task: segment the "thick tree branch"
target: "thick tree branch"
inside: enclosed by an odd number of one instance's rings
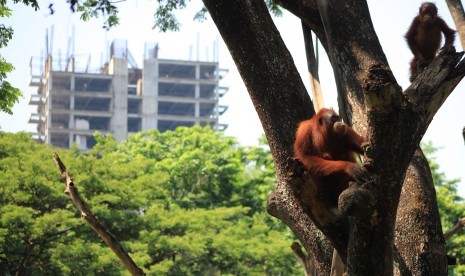
[[[397,264],[396,269],[400,273],[394,275],[443,275],[446,273],[447,265],[445,241],[442,234],[442,230],[433,179],[428,162],[420,148],[417,149],[410,163],[404,182],[397,212],[395,230],[395,257]]]
[[[320,229],[326,229],[326,225],[331,225],[332,221],[327,221],[329,217],[336,219],[336,217],[332,210],[329,210],[324,203],[317,201],[311,201],[310,197],[315,195],[315,186],[309,174],[304,169],[300,161],[293,159],[289,159],[286,167],[288,172],[286,178],[279,182],[276,188],[268,198],[267,207],[268,213],[282,220],[295,234],[302,243],[306,246],[307,250],[314,256],[315,266],[319,274],[330,274],[331,256],[332,248],[328,243],[321,232],[318,231],[313,222],[322,224]],[[315,213],[316,215],[311,218],[308,211],[311,208],[316,209],[320,206],[324,208]],[[287,205],[282,203],[287,201]],[[336,244],[342,244],[342,241]],[[318,220],[323,219],[324,221]]]
[[[291,228],[299,238],[306,250],[315,256],[316,266],[320,274],[329,274],[332,248],[302,209],[301,204],[286,181],[286,174],[285,161],[294,155],[293,150],[294,137],[298,122],[309,118],[315,113],[308,93],[296,68],[292,58],[271,18],[264,2],[260,0],[245,1],[235,0],[222,1],[214,0],[203,0],[204,3],[228,48],[248,91],[261,122],[272,153],[278,179],[278,183],[275,190],[269,198],[268,203],[268,212],[274,216],[281,217]]]
[[[395,214],[402,181],[409,159],[404,160],[390,149],[397,142],[389,139],[400,132],[401,127],[396,124],[401,106],[392,106],[392,103],[402,103],[401,90],[394,78],[373,27],[367,4],[364,0],[349,1],[325,0],[317,0],[318,5],[327,36],[330,60],[341,87],[338,91],[339,106],[344,118],[353,123],[356,130],[368,138],[369,143],[364,164],[372,174],[372,182],[361,185],[346,193],[347,198],[340,207],[348,211],[347,216],[349,223],[347,258],[346,262],[349,275],[392,275],[392,247],[394,232]],[[392,171],[385,168],[391,168],[394,163],[402,169]],[[374,251],[385,257],[376,259],[372,257]],[[366,198],[372,207],[367,207],[363,202]],[[395,121],[391,122],[390,114],[394,114]],[[389,99],[388,104],[383,101]],[[340,256],[344,261],[344,254]]]
[[[275,206],[273,201],[276,190],[270,197],[268,203],[268,210],[270,214],[280,219],[288,225],[294,232],[298,236],[304,236],[305,232],[299,235],[302,230],[298,226],[296,219],[291,213],[283,211],[277,212],[276,208],[288,208],[290,212],[290,207],[302,209],[303,213],[302,217],[309,223],[313,221],[318,227],[331,241],[335,248],[341,251],[341,254],[345,255],[347,243],[347,225],[341,218],[337,209],[330,208],[326,202],[318,197],[318,190],[309,173],[297,158],[288,159],[286,168],[288,172],[284,182],[291,186],[294,195],[299,199],[299,205],[291,207],[278,205],[279,207]]]
[[[315,0],[301,0],[297,1],[293,0],[276,0],[275,2],[284,8],[292,13],[297,17],[301,19],[303,24],[313,31],[320,40],[321,43],[324,48],[327,49],[327,41],[323,25],[321,19],[317,4]]]
[[[344,119],[355,126],[359,132],[366,127],[366,115],[364,111],[364,92],[361,85],[368,75],[368,69],[375,64],[383,64],[388,68],[388,63],[372,25],[370,15],[366,1],[360,0],[346,2],[334,0],[317,0],[318,7],[320,12],[328,43],[328,53],[335,75],[336,81],[339,82],[338,94],[339,108]],[[395,80],[392,75],[390,79],[390,83],[396,84]]]
[[[270,15],[264,2],[259,0],[245,1],[236,0],[226,1],[203,0],[204,3],[228,48],[248,91],[261,122],[270,145],[278,176],[283,172],[282,165],[284,161],[293,156],[294,133],[298,122],[311,117],[314,113],[310,98],[294,63],[291,55],[285,45]]]
[[[60,171],[62,180],[64,181],[66,186],[65,193],[70,196],[71,199],[76,208],[80,211],[82,217],[100,237],[112,250],[118,257],[132,275],[145,275],[142,269],[139,268],[132,259],[125,251],[114,235],[108,231],[102,223],[96,219],[94,215],[84,200],[79,194],[65,166],[57,154],[54,152],[54,159]]]
[[[436,113],[450,94],[465,75],[465,62],[462,58],[464,53],[462,52],[458,53],[442,50],[432,63],[424,70],[406,90],[405,93],[415,112],[421,117],[421,121],[418,122],[420,127],[419,132],[424,133]]]
[[[374,206],[373,215],[366,214],[363,206],[356,207],[349,219],[348,273],[355,275],[365,274],[380,275],[390,275],[389,267],[392,262],[392,242],[396,212],[404,176],[410,160],[430,121],[444,100],[462,78],[462,65],[459,64],[460,56],[450,56],[446,61],[427,69],[424,74],[431,74],[427,78],[437,78],[436,87],[420,79],[416,80],[430,89],[431,96],[418,92],[414,94],[407,92],[403,94],[390,69],[371,22],[366,2],[361,0],[349,1],[319,0],[317,1],[328,41],[329,54],[337,77],[344,86],[340,95],[340,104],[344,105],[348,117],[352,115],[354,127],[367,137],[369,142],[365,161],[369,161],[365,165],[372,174],[373,184],[359,186],[366,190],[365,196],[373,198]],[[369,255],[377,251],[387,257],[375,260]],[[397,150],[391,150],[394,144]],[[353,195],[358,195],[356,190]]]

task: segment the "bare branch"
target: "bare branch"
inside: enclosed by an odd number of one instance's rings
[[[142,269],[139,268],[132,259],[125,251],[114,235],[108,231],[102,223],[96,219],[94,215],[86,203],[83,198],[81,198],[65,166],[57,154],[54,152],[53,157],[60,171],[62,180],[63,180],[66,186],[65,193],[70,196],[72,201],[77,209],[81,212],[82,217],[100,237],[112,250],[118,257],[132,275],[145,275]]]
[[[450,238],[451,236],[460,231],[465,227],[465,218],[461,218],[445,235],[444,233],[444,237],[446,240]]]
[[[315,55],[315,50],[313,46],[313,42],[311,29],[307,27],[302,20],[302,25],[304,40],[305,47],[307,59],[307,66],[309,74],[310,85],[312,94],[312,100],[315,112],[317,112],[324,107],[324,103],[323,98],[318,71],[317,57]]]

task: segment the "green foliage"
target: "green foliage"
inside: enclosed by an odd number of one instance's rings
[[[154,16],[155,23],[153,27],[154,29],[157,28],[162,32],[171,31],[178,31],[181,26],[175,15],[176,11],[186,8],[187,4],[190,0],[157,0],[158,6]],[[275,16],[282,16],[282,11],[278,4],[271,0],[266,0],[265,2],[270,12]],[[194,16],[193,20],[201,22],[206,20],[207,10],[205,7],[202,7]]]
[[[166,32],[167,30],[174,31],[178,31],[180,26],[179,22],[176,18],[174,14],[175,10],[184,9],[186,6],[186,0],[157,0],[158,4],[159,4],[156,11],[154,16],[155,22],[154,28],[159,28],[162,32]]]
[[[120,158],[126,162],[139,162],[145,158],[149,158],[155,162],[153,169],[164,173],[166,180],[165,186],[169,193],[163,196],[169,196],[171,201],[185,208],[212,208],[218,206],[230,206],[240,204],[251,207],[251,211],[264,210],[264,203],[274,184],[274,169],[269,150],[264,147],[259,148],[251,147],[240,147],[235,139],[231,137],[225,137],[221,132],[217,132],[208,127],[204,128],[196,126],[191,128],[180,127],[173,131],[168,131],[161,134],[156,130],[139,133],[129,137],[127,141],[117,145],[113,138],[96,136],[98,143],[90,153],[96,157],[108,152],[111,159]],[[261,192],[257,197],[251,194],[256,194],[257,189]],[[102,145],[108,145],[108,151]]]
[[[151,208],[145,217],[150,228],[155,230],[150,233],[145,231],[143,239],[148,241],[150,254],[160,261],[150,267],[150,272],[156,274],[181,275],[201,275],[207,271],[211,274],[230,274],[234,275],[267,274],[283,274],[288,275],[297,272],[294,266],[285,265],[295,263],[292,254],[280,254],[289,250],[289,240],[283,240],[282,233],[270,229],[263,218],[264,214],[258,214],[252,217],[247,217],[248,209],[243,207],[222,207],[211,210],[199,209],[187,211],[172,205],[169,209]],[[153,235],[155,231],[164,235]]]
[[[273,15],[277,17],[281,17],[283,13],[281,8],[275,1],[271,0],[265,0],[265,2],[269,10]]]
[[[98,18],[100,15],[106,19],[103,27],[108,29],[119,24],[118,11],[115,1],[107,0],[87,0],[83,1],[73,0],[68,0],[71,11],[75,12],[76,11],[81,13],[81,19],[86,22],[92,18]],[[32,6],[36,11],[40,9],[39,5],[38,0],[13,0],[13,4],[22,3],[27,6]],[[6,7],[6,0],[0,0],[0,17],[4,17],[2,15],[1,7]],[[53,5],[53,1],[49,4]]]
[[[0,48],[7,46],[9,40],[11,40],[13,35],[13,30],[11,27],[7,27],[3,24],[0,24]],[[11,10],[5,6],[0,6],[0,17],[10,17],[11,15]]]
[[[118,8],[115,6],[113,1],[107,0],[88,0],[81,2],[75,0],[70,2],[71,8],[73,11],[76,10],[81,13],[81,19],[86,22],[92,18],[98,18],[100,15],[107,19],[106,20],[103,27],[108,29],[109,28],[115,26],[119,24],[118,12]]]
[[[0,110],[9,114],[12,114],[12,108],[15,103],[19,102],[19,99],[22,95],[21,91],[13,86],[5,80],[8,73],[15,69],[12,64],[8,63],[0,54]],[[0,48],[6,47],[8,43],[12,38],[13,34],[13,29],[4,25],[5,24],[0,24]],[[6,1],[1,0],[0,3],[0,18],[9,17],[11,16],[11,11],[6,5]]]
[[[295,275],[301,273],[290,248],[294,238],[289,230],[265,212],[265,200],[274,185],[274,169],[268,147],[264,144],[259,147],[240,147],[235,139],[206,127],[181,128],[163,133],[152,131],[138,133],[121,143],[117,143],[114,137],[95,134],[97,145],[85,154],[75,149],[59,151],[59,155],[72,174],[81,195],[86,199],[94,213],[121,242],[137,263],[150,275],[220,275]],[[57,169],[53,163],[52,150],[36,143],[26,133],[10,134],[0,132],[0,245],[0,275],[26,274],[33,270],[35,275],[127,275],[125,269],[111,251],[79,216],[66,195]]]
[[[102,16],[107,19],[106,20],[103,27],[108,29],[119,24],[118,11],[117,2],[109,0],[86,0],[82,1],[74,0],[69,0],[68,2],[72,11],[76,11],[81,13],[81,19],[85,21]],[[184,9],[191,0],[157,0],[158,5],[154,15],[154,20],[155,22],[153,28],[157,28],[163,32],[170,31],[178,31],[181,26],[175,15],[176,11]],[[282,11],[278,4],[271,0],[266,0],[265,2],[270,12],[275,16],[282,16]],[[207,9],[203,6],[194,16],[193,20],[201,22],[206,20]],[[13,0],[13,3],[22,3],[28,6],[31,5],[36,11],[40,8],[37,0]],[[0,8],[6,5],[6,0],[0,0]],[[0,27],[0,42],[2,41],[1,36],[1,24]],[[0,11],[0,17],[2,16],[1,9]]]
[[[47,266],[54,247],[70,240],[66,234],[79,227],[79,222],[76,218],[75,213],[69,207],[69,201],[63,193],[64,187],[58,183],[59,179],[51,157],[51,151],[44,146],[36,144],[26,133],[10,134],[0,132],[0,252],[0,275],[14,274],[13,271],[21,275],[27,273],[23,270],[27,267],[36,271],[38,275],[44,275],[49,272],[53,274],[55,268]]]
[[[50,261],[56,268],[57,273],[54,275],[122,275],[124,271],[119,260],[109,247],[100,242],[90,242],[84,239],[79,238],[78,235],[72,235],[72,240],[67,243],[60,243],[53,249]],[[52,274],[44,274],[48,276]]]
[[[13,3],[17,4],[18,3],[23,3],[24,5],[33,7],[35,11],[39,10],[39,5],[37,0],[13,0]],[[0,5],[5,6],[6,6],[6,0],[0,0]]]
[[[19,98],[23,96],[22,95],[21,91],[17,88],[13,87],[9,82],[1,80],[2,78],[0,77],[0,110],[9,114],[13,114],[12,109],[15,103],[19,102]],[[3,66],[1,58],[0,59],[0,71],[1,71]]]
[[[200,11],[199,11],[195,14],[194,19],[195,21],[202,22],[206,20],[207,18],[206,16],[208,12],[206,8],[204,7],[202,7]]]
[[[437,198],[443,231],[445,233],[450,229],[458,222],[460,218],[465,217],[465,202],[463,198],[457,194],[457,184],[459,183],[459,179],[447,180],[445,174],[441,172],[439,166],[435,160],[435,154],[438,150],[430,143],[422,143],[421,147],[428,160],[436,188]],[[450,267],[450,275],[465,275],[465,236],[463,232],[459,232],[448,239],[447,244],[448,255],[457,258],[457,266],[453,267]]]

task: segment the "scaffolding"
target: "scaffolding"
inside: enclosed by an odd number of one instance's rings
[[[227,74],[227,70],[220,69],[218,62],[170,60],[158,58],[158,44],[147,47],[143,68],[139,68],[129,51],[125,41],[117,40],[112,43],[110,61],[95,69],[90,68],[90,57],[82,56],[54,56],[50,54],[45,58],[31,58],[30,64],[31,72],[30,86],[37,87],[37,93],[31,96],[29,104],[37,106],[37,112],[31,115],[29,122],[37,125],[37,132],[33,135],[39,141],[52,144],[57,147],[68,148],[75,142],[80,149],[85,150],[95,145],[94,132],[98,131],[104,134],[112,134],[120,141],[126,139],[128,134],[144,130],[157,129],[161,132],[174,129],[179,126],[208,125],[215,129],[224,130],[228,125],[219,124],[219,118],[229,107],[219,104],[219,99],[229,91],[227,87],[219,86],[220,80]]]

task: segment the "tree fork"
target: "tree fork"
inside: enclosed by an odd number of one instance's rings
[[[308,7],[314,15],[320,13],[322,21],[302,18],[319,36],[329,54],[338,85],[339,102],[343,117],[360,133],[367,137],[368,143],[365,165],[372,176],[372,182],[354,186],[346,199],[347,209],[342,208],[348,222],[347,231],[338,232],[338,226],[330,219],[326,225],[325,234],[338,248],[345,242],[338,242],[337,233],[343,237],[349,236],[347,253],[348,275],[392,275],[394,228],[397,209],[404,179],[412,157],[428,125],[443,102],[463,77],[465,66],[456,53],[445,53],[439,56],[415,81],[404,93],[398,85],[390,69],[372,24],[366,1],[310,0],[299,7]],[[295,178],[287,178],[286,160],[293,156],[292,147],[297,122],[307,119],[314,113],[310,100],[287,50],[274,25],[263,1],[254,0],[245,2],[236,0],[227,1],[203,0],[205,5],[223,38],[245,83],[266,134],[277,170],[278,182],[276,189],[269,198],[267,206],[269,213],[283,220],[294,232],[307,250],[317,258],[323,245],[321,236],[314,226],[321,223],[321,214],[312,214],[312,208],[304,208],[292,184],[310,182],[300,177],[297,170]],[[319,273],[328,274],[326,263],[329,259],[316,260]],[[365,197],[370,199],[374,206],[368,210],[358,202]],[[291,7],[299,6],[290,1],[280,1]],[[304,16],[296,8],[295,14]]]

